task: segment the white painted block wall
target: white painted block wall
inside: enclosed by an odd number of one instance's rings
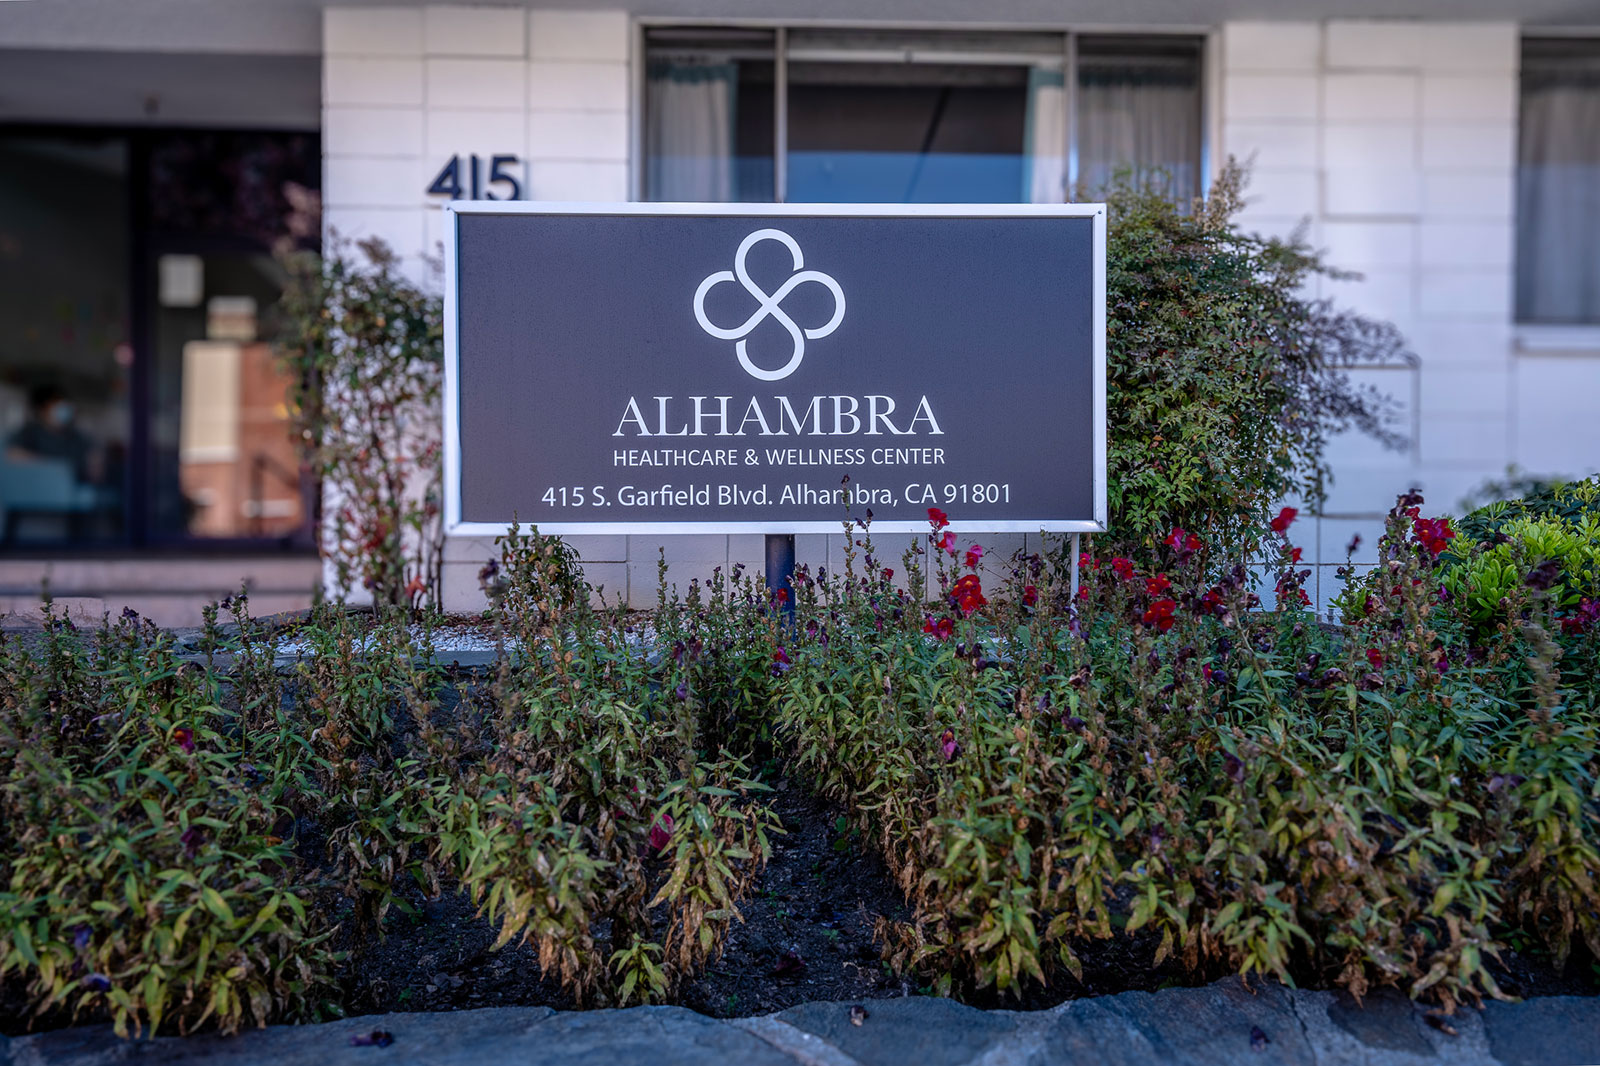
[[[620,201],[628,196],[632,22],[623,11],[551,11],[504,7],[436,7],[419,8],[327,8],[324,15],[324,154],[325,226],[351,238],[380,236],[405,256],[413,278],[435,284],[424,256],[436,256],[441,238],[439,199],[423,192],[451,154],[515,152],[526,160],[526,194],[530,199]],[[656,602],[658,551],[664,547],[672,582],[681,585],[740,563],[760,574],[765,559],[762,536],[710,534],[662,538],[599,536],[569,538],[584,558],[587,577],[607,596],[647,608]],[[476,572],[495,549],[490,538],[453,538],[447,543],[444,570],[446,606],[468,612],[483,607]],[[845,544],[843,534],[799,536],[796,558],[810,567],[843,568]],[[903,573],[900,557],[908,538],[881,538],[881,564]],[[996,535],[979,539],[1003,558],[1028,538]]]
[[[1519,351],[1512,322],[1513,187],[1519,29],[1515,24],[1345,20],[1320,22],[1232,22],[1221,30],[1219,122],[1223,151],[1255,162],[1245,224],[1262,232],[1287,233],[1300,226],[1336,265],[1362,272],[1363,280],[1326,283],[1323,293],[1396,323],[1422,359],[1418,371],[1373,371],[1364,376],[1405,400],[1417,445],[1405,454],[1387,453],[1356,437],[1334,443],[1335,476],[1325,518],[1296,526],[1297,540],[1318,563],[1314,592],[1320,606],[1338,589],[1332,574],[1352,533],[1362,533],[1367,559],[1394,494],[1416,484],[1441,508],[1513,461],[1538,472],[1582,474],[1600,463],[1600,423],[1589,410],[1600,389],[1600,352]],[[632,23],[625,12],[443,6],[422,8],[327,8],[324,14],[324,127],[326,224],[349,236],[382,236],[403,254],[419,279],[440,238],[438,201],[422,192],[450,154],[514,152],[525,158],[527,196],[540,199],[623,200],[628,195]],[[573,537],[594,582],[640,607],[655,603],[657,542],[653,537]],[[762,537],[705,535],[664,539],[672,580],[681,584],[718,566],[762,566]],[[493,549],[488,541],[461,538],[446,548],[446,600],[454,610],[481,606],[475,573]],[[797,555],[812,566],[842,566],[843,535],[799,537]],[[1029,538],[980,537],[1002,558]],[[882,560],[897,570],[905,537]]]
[[[1340,439],[1330,451],[1335,477],[1323,520],[1296,526],[1297,540],[1317,562],[1315,597],[1323,608],[1340,587],[1334,576],[1352,534],[1364,538],[1357,561],[1374,561],[1376,540],[1396,493],[1417,485],[1433,509],[1450,510],[1470,490],[1514,463],[1533,472],[1582,476],[1600,467],[1600,422],[1581,413],[1600,383],[1600,351],[1535,353],[1519,350],[1513,316],[1514,186],[1520,28],[1512,22],[1337,20],[1321,22],[1233,22],[1222,29],[1223,152],[1254,163],[1251,202],[1242,219],[1254,231],[1284,235],[1300,227],[1335,265],[1363,273],[1361,281],[1325,281],[1319,292],[1398,325],[1421,360],[1418,370],[1371,371],[1361,376],[1406,401],[1415,446],[1404,454],[1388,453],[1357,437]]]

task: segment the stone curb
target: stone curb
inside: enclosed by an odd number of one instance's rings
[[[681,1066],[706,1063],[760,1066],[1231,1066],[1238,1063],[1277,1066],[1566,1066],[1600,1063],[1600,998],[1550,997],[1439,1016],[1391,993],[1369,997],[1361,1007],[1343,995],[1230,978],[1207,987],[1131,993],[1072,1001],[1038,1012],[982,1011],[948,1000],[918,997],[850,1003],[811,1002],[772,1015],[720,1021],[675,1006],[559,1013],[546,1007],[488,1008],[468,1011],[370,1016],[306,1026],[275,1026],[229,1038],[212,1035],[123,1042],[103,1025],[0,1040],[0,1066],[105,1066],[126,1062],[253,1066],[499,1066],[521,1063],[560,1066]],[[385,1047],[371,1043],[374,1033],[393,1038]]]

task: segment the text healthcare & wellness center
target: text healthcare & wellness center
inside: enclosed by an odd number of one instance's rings
[[[0,611],[33,594],[47,568],[58,592],[144,606],[165,621],[191,621],[196,594],[219,594],[248,574],[271,608],[293,606],[317,570],[311,550],[317,488],[300,478],[270,347],[271,310],[283,284],[269,251],[283,235],[286,182],[321,190],[326,229],[387,240],[426,284],[441,285],[423,261],[443,239],[445,200],[1054,203],[1126,166],[1165,171],[1177,195],[1199,194],[1229,155],[1251,162],[1247,228],[1306,237],[1362,279],[1324,282],[1324,293],[1400,327],[1418,359],[1359,372],[1402,401],[1412,448],[1396,454],[1356,437],[1333,444],[1334,483],[1322,519],[1295,528],[1318,567],[1310,589],[1325,604],[1352,533],[1371,550],[1394,494],[1415,484],[1442,510],[1513,463],[1534,474],[1587,475],[1600,458],[1600,2],[1580,0],[984,0],[657,0],[624,6],[326,4],[313,0],[13,0],[0,6]],[[593,581],[642,605],[654,603],[658,538],[616,534],[574,537]],[[664,538],[675,581],[763,558],[760,533],[699,533]],[[447,605],[472,609],[488,540],[463,534],[446,545]],[[800,562],[839,561],[842,535],[801,534]],[[684,416],[641,398],[624,429]],[[983,538],[1002,551],[1029,536],[1014,532]],[[974,352],[974,389],[983,389],[983,353]]]

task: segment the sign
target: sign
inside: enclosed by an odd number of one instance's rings
[[[1106,525],[1104,309],[1105,206],[1101,205],[905,205],[599,204],[457,202],[446,205],[445,390],[446,529],[458,535],[498,535],[515,519],[547,533],[837,532],[843,519],[873,513],[875,531],[925,531],[930,506],[947,510],[957,531],[1100,532]]]

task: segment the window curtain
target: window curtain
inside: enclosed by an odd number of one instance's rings
[[[1560,324],[1600,324],[1600,180],[1600,61],[1597,57],[1588,68],[1541,72],[1525,69],[1521,102],[1518,180],[1517,316],[1520,321]]]
[[[1064,201],[1066,192],[1066,97],[1063,73],[1034,66],[1029,72],[1024,138],[1024,165],[1021,201],[1036,203],[1059,203]]]
[[[650,200],[723,202],[733,200],[736,188],[733,158],[737,64],[674,59],[650,63],[647,81],[647,195]]]
[[[1121,172],[1130,172],[1136,181],[1152,183],[1178,201],[1198,194],[1201,136],[1199,88],[1189,70],[1168,70],[1156,65],[1098,63],[1080,68],[1077,123],[1078,180],[1093,193],[1103,189]]]

